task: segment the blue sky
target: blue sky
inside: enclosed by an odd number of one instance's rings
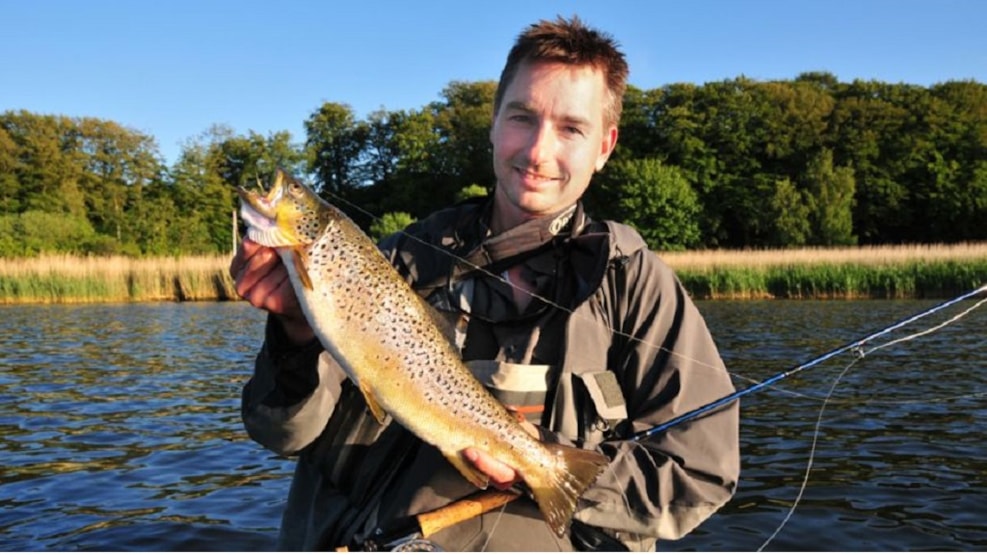
[[[325,101],[348,103],[360,118],[377,109],[417,109],[440,97],[442,89],[452,80],[496,79],[514,37],[528,24],[543,18],[574,14],[617,37],[629,59],[631,84],[647,89],[678,82],[703,83],[744,76],[759,80],[790,79],[805,71],[829,71],[845,82],[859,78],[927,86],[948,80],[973,79],[987,84],[987,3],[980,0],[654,0],[500,1],[387,2],[370,0],[325,1],[183,0],[0,0],[0,111],[23,109],[37,113],[108,119],[155,137],[167,164],[173,163],[183,143],[218,123],[229,125],[236,133],[290,131],[297,142],[304,139],[302,122]]]

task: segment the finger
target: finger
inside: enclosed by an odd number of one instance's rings
[[[287,291],[285,284],[290,287],[287,273],[283,266],[261,266],[255,269],[248,266],[241,274],[240,278],[237,282],[237,292],[254,306],[278,313],[282,312],[283,306],[282,297]]]
[[[234,277],[237,292],[244,298],[249,298],[253,290],[261,283],[268,280],[273,280],[273,283],[265,288],[265,293],[270,293],[276,284],[280,282],[287,273],[275,251],[265,248],[259,248],[253,250],[247,259],[242,262]],[[250,252],[249,248],[244,252]]]
[[[300,308],[288,274],[282,266],[279,271],[272,272],[269,282],[274,284],[270,294],[266,296],[265,308],[273,313],[295,317],[300,314]]]
[[[237,249],[232,258],[228,270],[229,275],[235,280],[243,266],[246,259],[247,258],[245,249],[244,241],[239,244]]]
[[[478,449],[472,448],[468,448],[463,451],[463,456],[480,471],[488,476],[492,484],[499,489],[506,489],[510,487],[518,481],[519,477],[517,473],[514,469],[484,452]]]

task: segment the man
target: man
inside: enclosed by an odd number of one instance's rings
[[[438,532],[432,538],[446,550],[654,549],[657,538],[675,539],[689,532],[730,500],[739,476],[738,409],[735,405],[640,442],[627,437],[734,391],[703,319],[675,277],[632,229],[614,222],[594,222],[584,214],[579,200],[616,145],[627,66],[613,39],[573,19],[533,24],[519,37],[509,55],[498,86],[491,132],[496,185],[491,199],[463,203],[437,213],[382,241],[381,249],[418,292],[451,321],[464,360],[500,401],[526,418],[528,430],[542,439],[600,451],[612,462],[582,497],[569,532],[560,539],[546,527],[532,501],[522,496],[505,507]],[[432,447],[395,425],[381,426],[368,414],[361,395],[316,340],[301,311],[277,254],[245,240],[230,267],[240,295],[269,314],[265,341],[241,400],[244,423],[252,438],[276,452],[299,457],[279,536],[279,549],[329,548],[361,541],[414,515],[439,508],[475,491]],[[462,453],[498,487],[519,482],[515,470],[472,447]]]

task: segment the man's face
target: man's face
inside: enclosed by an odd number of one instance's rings
[[[604,77],[600,70],[587,66],[570,66],[558,63],[521,64],[505,93],[491,130],[496,184],[493,226],[498,232],[533,218],[557,212],[575,203],[587,189],[594,172],[602,168],[616,144],[617,126],[604,121],[607,94]]]

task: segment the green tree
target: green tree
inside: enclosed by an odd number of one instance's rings
[[[600,204],[593,211],[603,217],[621,221],[636,228],[652,249],[667,250],[681,250],[699,245],[700,235],[697,219],[700,209],[695,193],[678,168],[665,165],[655,159],[613,160],[600,175],[596,186],[601,190],[593,196]]]
[[[773,241],[769,244],[776,247],[796,247],[806,245],[811,234],[811,225],[809,219],[811,210],[806,194],[795,186],[790,179],[784,178],[776,182],[775,193],[771,200],[770,207],[774,222]]]
[[[442,92],[443,101],[429,104],[439,144],[429,160],[428,182],[418,179],[414,184],[420,199],[425,202],[418,209],[420,215],[447,206],[458,190],[475,183],[494,184],[491,146],[489,136],[492,119],[496,83],[491,81],[467,82],[453,81]],[[430,194],[422,194],[427,190]]]
[[[69,117],[32,114],[23,110],[18,112],[5,112],[0,123],[13,143],[17,161],[13,169],[16,175],[7,182],[16,182],[18,198],[9,202],[18,206],[21,211],[32,210],[86,216],[86,209],[79,183],[83,175],[82,153],[79,148],[78,134],[75,123]]]
[[[131,251],[138,249],[134,228],[137,223],[132,214],[143,201],[143,195],[146,188],[156,186],[162,178],[163,168],[158,158],[156,143],[152,137],[121,126],[115,122],[83,117],[78,123],[78,146],[84,154],[82,187],[85,192],[85,200],[89,218],[97,232],[113,237],[119,245],[128,245]]]
[[[98,237],[89,221],[83,217],[53,213],[36,210],[30,210],[22,213],[0,216],[0,256],[29,257],[44,253],[62,253],[83,254],[92,253]]]
[[[389,212],[384,214],[370,225],[369,235],[375,242],[394,233],[401,231],[416,220],[406,212]]]
[[[302,149],[292,143],[291,133],[284,131],[271,133],[267,137],[252,131],[240,136],[227,126],[215,125],[199,136],[185,144],[171,172],[171,195],[158,195],[161,210],[169,213],[174,222],[167,232],[168,241],[186,245],[195,252],[229,252],[234,245],[233,214],[238,207],[236,187],[253,187],[257,179],[266,182],[279,165],[297,176],[305,161]],[[165,250],[166,246],[156,241],[155,251]],[[158,232],[145,226],[145,236]]]
[[[908,109],[906,87],[893,86],[878,82],[857,80],[845,87],[838,95],[831,122],[831,144],[834,165],[853,168],[856,182],[855,206],[853,227],[861,242],[868,244],[901,242],[915,226],[914,207],[910,199],[908,168],[913,162],[912,140],[908,136],[913,119]]]
[[[967,209],[966,222],[967,229],[963,239],[972,241],[987,240],[987,225],[983,225],[987,220],[987,159],[977,161],[974,166],[967,190],[969,197],[965,205]]]
[[[14,214],[20,211],[21,186],[18,177],[20,163],[18,159],[19,155],[19,148],[4,125],[6,114],[0,118],[0,214]]]
[[[435,181],[439,165],[438,159],[443,148],[442,142],[435,125],[435,117],[431,110],[399,111],[372,113],[369,124],[370,130],[365,166],[369,171],[369,180],[374,184],[365,191],[355,191],[354,201],[371,213],[378,214],[395,211],[403,211],[424,216],[435,201],[436,193],[424,194]]]
[[[855,182],[852,169],[844,167],[834,168],[832,152],[825,148],[809,162],[805,175],[803,188],[809,192],[810,219],[813,229],[812,243],[826,246],[847,245],[856,245],[857,239],[853,232],[853,220],[852,216]]]
[[[453,200],[458,203],[468,199],[487,196],[489,192],[486,187],[481,186],[477,184],[471,184],[457,192]]]
[[[172,184],[169,197],[173,202],[173,212],[169,215],[174,219],[167,228],[168,243],[183,245],[187,252],[204,253],[230,252],[232,243],[232,214],[235,206],[233,185],[224,180],[221,171],[221,145],[233,138],[231,129],[219,127],[213,127],[201,136],[186,143],[171,171]]]
[[[369,127],[365,122],[357,121],[351,107],[345,104],[327,102],[322,105],[305,120],[306,138],[305,146],[309,162],[309,169],[315,176],[316,186],[321,190],[344,196],[353,189],[366,183],[360,183],[362,156],[368,139]]]

